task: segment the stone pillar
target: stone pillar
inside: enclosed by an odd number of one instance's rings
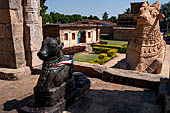
[[[14,75],[17,73],[21,73],[16,75],[18,76],[22,73],[24,75],[30,73],[29,68],[26,67],[25,54],[23,40],[23,21],[22,4],[21,0],[0,0],[0,42],[0,67],[4,67],[2,68],[0,68],[0,78],[5,78],[10,79],[10,78],[14,79],[18,79],[12,75]],[[8,74],[6,73],[9,73],[10,77],[7,77]]]
[[[42,19],[40,15],[40,0],[24,0],[24,28],[25,26],[24,33],[25,47],[26,57],[27,65],[32,68],[42,64],[42,63],[37,56],[37,52],[40,50],[42,39],[43,41],[42,24]]]

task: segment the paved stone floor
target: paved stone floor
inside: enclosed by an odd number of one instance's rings
[[[74,103],[71,105],[69,107],[64,113],[152,113],[161,113],[161,106],[157,105],[156,104],[156,95],[155,91],[151,91],[146,89],[137,88],[128,86],[121,85],[105,82],[101,80],[93,78],[89,78],[91,81],[91,88],[89,92]],[[33,99],[33,88],[35,85],[37,81],[38,77],[38,75],[31,75],[31,76],[23,78],[22,80],[16,81],[4,81],[0,80],[0,113],[17,113],[17,109],[22,106],[29,104],[29,101]]]

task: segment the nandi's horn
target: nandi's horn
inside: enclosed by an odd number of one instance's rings
[[[158,10],[160,10],[160,5],[159,1],[157,1],[151,5],[153,6],[151,7],[154,7]]]

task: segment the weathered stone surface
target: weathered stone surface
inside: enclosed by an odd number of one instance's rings
[[[10,23],[11,21],[10,16],[10,14],[9,10],[5,9],[7,10],[0,10],[0,15],[4,15],[2,16],[0,16],[0,22],[1,24],[6,23]]]
[[[13,39],[18,38],[22,38],[23,40],[23,23],[19,23],[21,24],[12,24],[12,35]]]
[[[27,61],[27,65],[34,67],[38,66],[42,64],[42,62],[37,56],[38,51],[32,52],[31,51],[26,53],[28,55],[26,56],[28,63]]]
[[[125,70],[117,69],[108,68],[106,71],[105,69],[102,76],[102,80],[109,82],[121,84],[133,86],[138,87],[145,88],[158,89],[161,76],[157,75],[155,75],[144,73],[137,72],[133,71],[129,71]]]
[[[18,52],[20,53],[15,53],[16,61],[16,68],[20,68],[26,65],[25,58],[25,53],[23,52]]]
[[[32,24],[33,23],[38,24],[39,19],[38,16],[37,12],[25,12],[25,20],[27,24]],[[38,11],[38,10],[37,9],[37,11]]]
[[[144,102],[141,107],[140,110],[140,112],[138,113],[162,113],[162,107],[161,106],[148,103]]]
[[[13,54],[9,52],[0,51],[0,65],[3,67],[7,67],[16,68],[15,62],[15,58],[14,54]]]
[[[13,43],[13,41],[12,40],[7,38],[2,38],[4,39],[0,39],[1,41],[2,46],[1,44],[1,50],[3,51],[10,52],[14,52]]]
[[[113,39],[118,40],[126,40],[126,41],[131,39],[133,33],[135,29],[136,28],[128,27],[114,27],[113,30],[114,34],[113,32],[114,36]]]
[[[165,105],[164,108],[165,106],[164,110],[165,108],[165,113],[170,113],[170,95],[168,94],[169,95],[165,95]]]
[[[158,102],[161,106],[162,104],[165,110],[165,113],[170,113],[170,90],[169,92],[170,86],[169,87],[170,83],[169,85],[169,79],[165,78],[167,79],[161,79],[159,87],[158,96]]]
[[[163,41],[163,36],[161,32],[160,33],[159,20],[160,20],[165,16],[161,14],[160,13],[160,5],[158,1],[152,5],[150,5],[146,2],[143,3],[139,13],[138,15],[134,16],[134,20],[135,18],[137,22],[137,25],[132,38],[131,39],[129,44],[128,45],[126,53],[126,62],[128,69],[144,72],[160,74],[162,69],[162,65],[165,57],[166,45],[164,39]],[[155,12],[153,13],[148,13],[150,12]]]
[[[36,55],[41,46],[41,43],[43,39],[42,26],[42,21],[40,15],[40,0],[24,0],[24,18],[25,24],[24,29],[25,35],[24,33],[25,46],[25,50],[27,55],[26,56],[27,65],[31,67],[31,68],[35,66],[41,65],[42,62],[38,59],[37,55]]]
[[[23,15],[22,10],[9,10],[10,14],[11,24],[23,23]]]
[[[52,37],[59,37],[60,36],[59,31],[59,25],[57,28],[56,26],[44,25],[43,28],[43,33],[44,37],[49,37],[47,36]]]
[[[39,6],[39,0],[24,0],[24,6],[27,8],[38,8]]]
[[[0,24],[0,38],[5,38],[6,34],[6,28],[5,24]]]
[[[16,9],[14,10],[19,9],[21,4],[20,5],[21,1],[19,0],[1,0],[0,3],[0,10],[5,9]]]
[[[12,39],[12,27],[10,23],[4,25],[6,25],[6,32],[5,35],[6,33],[5,38],[9,38]]]
[[[23,38],[13,38],[14,47],[15,51],[15,53],[24,52],[24,49]]]
[[[86,63],[80,62],[74,62],[74,70],[77,71],[83,72],[85,74],[90,77],[95,77],[100,78],[105,81],[115,83],[121,84],[128,85],[132,86],[145,88],[158,89],[159,87],[160,78],[162,78],[162,76],[160,75],[151,74],[140,72],[138,72],[130,70],[126,70],[110,68],[104,67],[99,65]]]
[[[86,63],[74,61],[74,71],[77,72],[81,72],[90,77],[102,78],[102,74],[104,70],[106,70],[107,67],[101,66],[101,65]]]
[[[26,32],[25,39],[25,45],[26,51],[38,51],[40,49],[42,40],[43,40],[42,31],[42,30],[41,26],[37,25],[26,25],[25,28],[25,34]]]
[[[0,79],[7,80],[18,80],[25,76],[32,74],[31,73],[30,68],[28,67],[21,67],[23,68],[16,69],[2,68],[0,68]]]

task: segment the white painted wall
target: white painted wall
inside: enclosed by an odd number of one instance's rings
[[[64,30],[60,30],[60,37],[61,43],[62,41],[64,43],[64,47],[68,47],[77,46],[78,44],[78,34],[80,30],[70,30],[66,29]],[[94,28],[95,29],[85,30],[84,30],[86,33],[86,43],[95,43],[96,41],[96,29]],[[67,33],[68,33],[68,40],[64,40],[64,34]],[[75,33],[75,40],[72,40],[72,33]],[[91,38],[88,38],[88,32],[91,32]]]

